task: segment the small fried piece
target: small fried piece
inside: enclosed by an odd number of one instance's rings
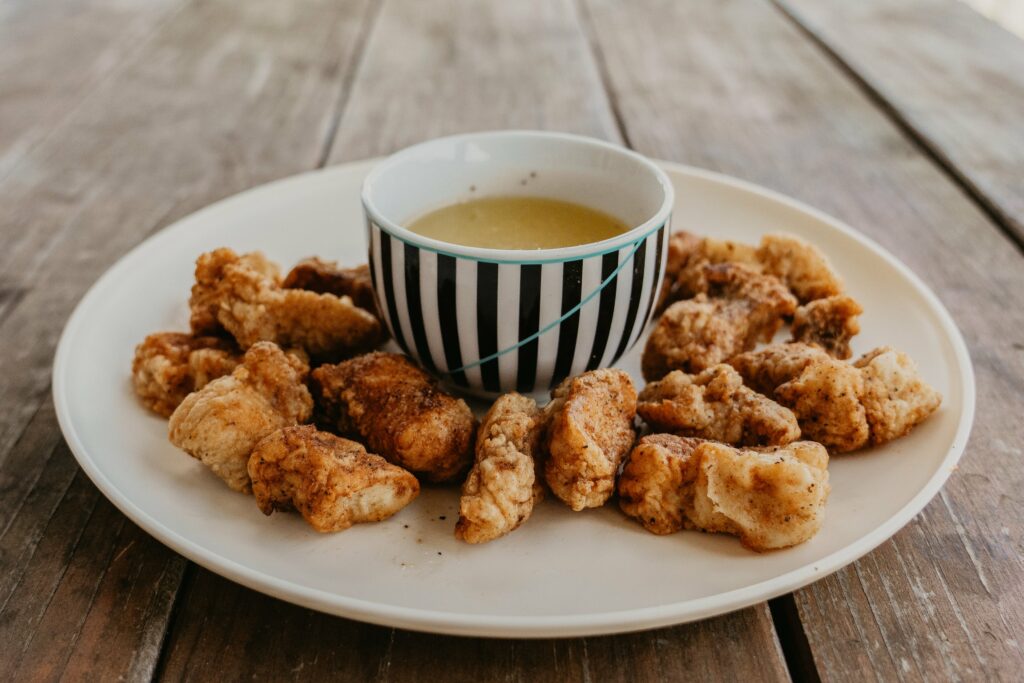
[[[842,278],[836,273],[828,259],[817,247],[794,235],[786,233],[765,234],[756,253],[757,260],[763,266],[764,272],[780,278],[802,303],[841,294],[843,290]]]
[[[452,480],[467,468],[471,461],[476,420],[467,404],[440,389],[436,381],[402,354],[376,352],[357,357],[336,365],[323,365],[311,374],[318,407],[317,421],[324,428],[364,441],[370,450],[381,455],[389,461],[436,482]]]
[[[705,275],[705,268],[710,265],[725,263],[742,263],[759,271],[760,265],[757,261],[756,250],[753,246],[730,240],[719,240],[709,237],[702,237],[686,231],[676,231],[669,237],[665,272],[658,310],[662,310],[669,305],[677,301],[690,298],[707,292],[708,284]]]
[[[768,449],[747,450],[709,442],[699,445],[693,454],[700,462],[694,489],[694,510],[690,520],[696,527],[705,531],[736,534],[745,547],[760,552],[794,546],[812,538],[821,528],[830,487],[827,467],[829,454],[821,444],[809,441],[803,441]]]
[[[902,437],[937,410],[942,400],[941,394],[925,383],[919,375],[915,364],[909,356],[890,347],[879,347],[858,359],[853,365],[861,371],[864,382],[862,400],[870,430],[871,444],[878,445]]]
[[[251,486],[247,466],[250,454],[259,441],[276,430],[307,421],[311,416],[313,401],[304,383],[308,368],[297,356],[285,353],[272,343],[260,341],[246,352],[241,364],[229,375],[214,380],[199,390],[188,395],[171,416],[169,422],[169,438],[171,443],[203,462],[233,490],[249,493]]]
[[[770,399],[744,386],[741,376],[729,365],[719,364],[697,375],[688,375],[680,371],[673,371],[660,380],[647,385],[639,396],[637,411],[641,418],[655,431],[671,432],[684,436],[713,440],[736,445],[753,446],[784,445],[800,438],[800,428],[793,412]]]
[[[189,302],[191,311],[190,326],[195,335],[222,335],[227,331],[217,318],[221,303],[221,298],[216,285],[223,279],[225,266],[234,265],[252,270],[275,284],[280,283],[280,274],[278,266],[258,251],[239,255],[229,248],[222,247],[210,252],[202,254],[196,261],[195,274],[195,282],[192,288]]]
[[[148,408],[160,415],[168,418],[189,393],[201,388],[214,379],[231,373],[240,361],[240,353],[233,343],[221,338],[209,336],[196,336],[186,333],[162,332],[149,335],[136,348],[132,366],[133,386],[142,403]]]
[[[362,445],[307,425],[288,427],[272,432],[257,444],[248,460],[247,468],[258,507],[266,516],[278,511],[297,510],[317,532],[340,532],[358,523],[382,521],[392,516],[416,498],[419,492],[419,483],[412,474],[376,455],[368,453]]]
[[[833,357],[845,360],[851,357],[850,340],[860,332],[859,315],[864,312],[859,303],[849,296],[838,295],[812,301],[797,309],[792,322],[792,341],[818,345]]]
[[[827,357],[810,364],[796,378],[781,385],[775,390],[774,396],[779,402],[788,407],[796,414],[804,437],[821,443],[831,451],[839,453],[852,451],[864,446],[868,442],[869,430],[865,409],[861,402],[864,391],[864,382],[860,372],[850,364]]]
[[[620,507],[624,513],[640,522],[649,532],[664,536],[694,526],[689,520],[694,510],[693,497],[699,462],[692,453],[704,440],[667,434],[651,434],[641,438],[629,454],[617,483]]]
[[[200,256],[197,262],[196,280],[190,301],[194,324],[211,316],[245,349],[260,341],[271,341],[281,346],[302,348],[311,358],[336,360],[373,347],[382,339],[382,327],[375,316],[355,306],[350,298],[298,289],[282,289],[277,278],[269,276],[265,270],[250,265],[253,255],[238,258],[230,249],[219,249]]]
[[[351,298],[354,304],[380,318],[374,297],[369,267],[366,263],[350,268],[339,267],[336,262],[323,260],[316,257],[311,257],[298,262],[285,277],[282,286],[287,289],[299,289],[332,294],[339,297],[347,296]]]
[[[772,396],[777,387],[799,376],[804,369],[815,362],[828,359],[829,355],[819,347],[797,342],[771,344],[755,351],[746,352],[730,358],[727,362],[739,372],[747,386],[762,394]]]
[[[733,263],[724,263],[704,268],[708,284],[708,296],[711,300],[723,302],[723,307],[740,308],[745,319],[745,334],[744,345],[751,348],[758,342],[769,342],[781,326],[784,318],[793,315],[797,306],[797,302],[780,280],[770,275],[764,275],[748,265]]]
[[[475,463],[462,487],[459,518],[455,528],[456,537],[469,543],[481,543],[496,539],[514,530],[529,518],[535,504],[543,498],[544,490],[539,480],[537,463],[541,436],[545,425],[545,415],[533,399],[512,392],[498,398],[483,419],[477,435]]]
[[[574,511],[603,505],[614,491],[616,474],[623,458],[631,447],[635,438],[633,423],[636,412],[637,395],[630,376],[618,369],[599,369],[565,380],[552,391],[552,401],[546,409],[551,418],[548,439],[548,457],[545,467],[545,479],[554,494]]]

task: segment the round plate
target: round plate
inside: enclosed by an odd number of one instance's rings
[[[133,521],[180,554],[236,582],[296,604],[360,620],[439,633],[515,637],[574,636],[638,630],[704,618],[756,603],[813,582],[867,553],[901,528],[938,492],[964,450],[975,406],[973,375],[965,343],[946,310],[914,274],[877,245],[836,220],[786,197],[721,175],[665,163],[677,190],[674,227],[755,242],[767,231],[787,230],[809,239],[827,253],[865,309],[854,352],[861,353],[885,343],[906,351],[916,360],[925,379],[945,396],[940,411],[907,437],[877,449],[834,458],[830,464],[832,490],[824,526],[816,538],[795,548],[762,554],[746,551],[734,537],[688,532],[662,537],[651,535],[611,506],[575,514],[551,498],[543,502],[525,525],[507,537],[482,546],[469,546],[453,538],[459,496],[455,488],[426,488],[414,503],[389,520],[327,535],[316,534],[297,514],[261,515],[251,497],[233,492],[199,463],[168,444],[166,421],[146,411],[134,398],[129,373],[134,346],[151,331],[187,329],[187,302],[195,257],[222,244],[239,251],[260,249],[287,268],[301,257],[317,255],[353,265],[367,258],[358,189],[373,162],[361,162],[297,176],[251,190],[203,209],[156,234],[117,262],[88,292],[68,322],[57,351],[54,368],[54,401],[63,433],[83,469],[104,494]],[[639,380],[639,345],[618,364]]]

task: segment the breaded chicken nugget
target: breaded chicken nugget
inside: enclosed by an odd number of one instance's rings
[[[310,257],[297,263],[285,277],[282,286],[288,289],[299,289],[322,293],[328,293],[340,297],[349,296],[355,305],[379,317],[374,297],[368,264],[363,264],[350,268],[342,268],[335,262],[323,260],[316,257]]]
[[[312,373],[314,392],[318,406],[318,422],[322,427],[363,440],[370,450],[381,455],[391,462],[437,482],[454,479],[470,465],[476,421],[467,403],[442,391],[434,379],[401,354],[377,352],[357,357],[339,364],[322,366]]]
[[[545,467],[545,478],[554,495],[575,511],[603,505],[614,491],[616,473],[623,458],[632,446],[635,436],[633,425],[636,409],[637,395],[629,374],[617,369],[599,369],[565,380],[552,393],[552,401],[546,409],[551,418],[548,439],[548,457]]]
[[[707,292],[708,285],[705,275],[705,266],[724,263],[742,263],[759,271],[760,265],[757,259],[756,250],[753,246],[730,240],[720,240],[709,237],[702,237],[686,231],[676,231],[669,237],[665,272],[658,310],[662,310],[672,303]]]
[[[723,302],[723,306],[741,310],[745,319],[745,344],[751,348],[758,342],[769,342],[783,323],[783,318],[793,315],[797,306],[797,302],[780,280],[772,276],[762,274],[746,264],[723,263],[706,267],[705,274],[708,284],[708,296],[710,300]]]
[[[747,446],[784,445],[800,438],[800,428],[793,412],[770,399],[744,386],[742,378],[730,365],[719,364],[697,375],[688,375],[680,371],[673,371],[660,380],[647,385],[639,395],[637,413],[653,430]]]
[[[459,517],[455,530],[456,537],[469,543],[481,543],[496,539],[514,530],[529,518],[535,504],[543,498],[544,489],[538,477],[540,442],[545,425],[545,414],[532,399],[512,392],[498,398],[483,419],[477,435],[475,462],[462,488]]]
[[[870,429],[871,443],[877,445],[902,437],[937,410],[942,400],[941,394],[925,383],[918,374],[915,363],[905,354],[888,347],[880,347],[862,356],[853,365],[860,370],[864,380],[862,399]]]
[[[229,265],[235,265],[251,269],[275,284],[280,283],[280,274],[278,266],[269,260],[260,252],[251,252],[240,256],[228,248],[220,248],[202,255],[196,260],[195,281],[191,291],[190,304],[191,315],[190,326],[195,335],[211,334],[215,335],[226,333],[225,329],[218,319],[218,312],[222,302],[216,285],[224,276],[224,268]]]
[[[375,316],[355,306],[350,298],[298,289],[282,289],[277,280],[226,249],[220,249],[200,256],[197,262],[197,279],[190,302],[194,319],[204,320],[211,313],[218,323],[233,336],[242,348],[247,348],[260,341],[271,341],[281,346],[301,348],[313,358],[336,360],[373,347],[382,339],[381,325]]]
[[[782,384],[798,377],[803,370],[814,362],[828,359],[829,355],[819,347],[797,342],[772,344],[758,350],[740,354],[731,358],[726,361],[739,372],[747,386],[767,396],[772,396],[776,388]]]
[[[144,405],[164,417],[170,416],[187,395],[217,378],[231,373],[241,360],[241,354],[234,344],[220,337],[202,336],[172,332],[162,332],[149,335],[136,348],[132,366],[132,377],[135,390]]]
[[[170,417],[169,436],[171,442],[208,466],[234,490],[248,493],[251,489],[247,465],[252,450],[261,439],[279,429],[307,421],[312,413],[312,399],[304,383],[308,368],[297,356],[284,353],[273,343],[263,342],[254,345],[247,351],[241,364],[230,375],[214,380],[201,389],[187,396]]]
[[[864,312],[859,303],[849,296],[839,295],[812,301],[796,310],[791,329],[793,341],[819,346],[833,357],[845,360],[851,357],[850,340],[860,332],[859,315]]]
[[[273,432],[258,442],[249,458],[247,468],[258,507],[267,516],[275,511],[298,510],[309,524],[318,532],[332,532],[344,530],[357,523],[381,521],[390,517],[410,503],[419,494],[419,483],[412,474],[376,455],[367,453],[363,445],[308,426],[287,427]]]
[[[786,233],[764,235],[757,251],[757,259],[763,266],[764,272],[775,276],[784,282],[801,303],[841,294],[843,290],[843,282],[827,258],[817,247],[794,235]]]
[[[745,547],[758,551],[788,547],[808,540],[821,528],[829,490],[826,449],[814,442],[795,442],[785,446],[762,449],[737,449],[723,444],[662,434],[643,437],[627,458],[618,486],[621,509],[653,533],[666,534],[686,528],[737,535]]]
[[[819,442],[833,452],[849,452],[863,447],[868,442],[869,430],[865,409],[861,402],[864,391],[864,383],[860,372],[850,364],[829,357],[810,364],[794,379],[779,386],[774,393],[776,399],[796,414],[804,438]]]

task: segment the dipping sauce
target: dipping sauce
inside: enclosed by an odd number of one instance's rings
[[[528,196],[500,196],[477,199],[448,206],[423,215],[410,223],[408,229],[423,236],[458,245],[498,249],[542,249],[567,247],[596,242],[627,232],[630,228],[626,223],[606,213],[568,201]]]

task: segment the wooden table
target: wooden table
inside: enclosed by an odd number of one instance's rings
[[[543,680],[846,679],[919,680],[1019,678],[1024,667],[1024,463],[1024,251],[1024,44],[953,0],[753,0],[703,1],[524,0],[5,0],[0,11],[0,679],[232,679]],[[883,244],[923,277],[951,311],[969,341],[978,381],[978,414],[965,458],[940,495],[894,539],[842,571],[789,596],[701,623],[614,637],[519,642],[438,637],[361,624],[294,607],[239,587],[184,560],[143,533],[103,498],[76,465],[57,427],[49,387],[52,354],[61,327],[81,294],[115,259],[154,231],[218,198],[273,179],[321,166],[378,155],[442,133],[513,127],[564,130],[622,142],[646,154],[722,171],[791,194],[841,218]]]

